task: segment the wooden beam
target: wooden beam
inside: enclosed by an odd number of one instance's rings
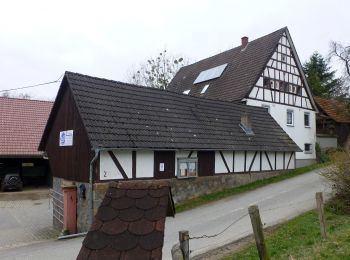
[[[258,152],[256,151],[254,155],[251,163],[249,168],[249,172],[251,172],[251,169],[254,163],[256,156]]]
[[[293,153],[292,151],[288,161],[287,168],[285,169],[288,169],[290,164],[291,159],[293,155]]]
[[[191,158],[191,157],[193,153],[193,151],[190,151],[190,152],[187,157],[187,158]]]
[[[275,168],[274,166],[275,170],[277,170],[277,152],[275,152],[274,164]]]
[[[122,167],[120,163],[112,151],[108,151],[108,153],[112,159],[114,163],[123,177],[125,179],[129,179],[127,175]]]
[[[230,170],[227,163],[225,158],[222,152],[223,151],[219,151],[219,152],[224,163],[228,173],[230,173]]]
[[[245,151],[244,154],[244,172],[246,172],[246,163],[247,155],[247,151]]]
[[[260,171],[262,171],[262,151],[260,151]]]
[[[285,170],[285,152],[283,152],[283,170]]]
[[[271,164],[270,160],[266,151],[264,152],[269,164],[271,170],[273,170],[273,168]]]
[[[235,151],[233,151],[233,157],[232,170],[233,174],[235,171]]]
[[[132,151],[132,178],[135,179],[136,179],[136,151]]]

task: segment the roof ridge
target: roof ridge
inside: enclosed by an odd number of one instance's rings
[[[193,99],[209,102],[211,102],[234,105],[241,106],[245,106],[243,103],[242,105],[240,101],[229,101],[219,100],[212,98],[206,98],[195,96],[189,95],[185,95],[181,93],[173,91],[160,89],[156,88],[139,85],[113,80],[98,77],[74,72],[66,71],[65,74],[71,74],[88,78],[114,83],[123,85],[126,87],[135,87],[139,89],[146,89],[150,91],[161,93],[168,93],[178,97],[192,98]]]
[[[8,97],[0,96],[0,98],[5,99],[19,100],[28,101],[43,102],[52,103],[53,105],[54,101],[45,100],[33,99],[22,98],[16,97]]]
[[[210,56],[190,64],[182,67],[180,69],[188,67],[199,63],[200,62],[210,59],[211,59],[216,56],[221,55],[225,53],[230,52],[241,47],[240,45],[235,47],[234,47],[221,52]],[[261,36],[249,42],[249,44],[250,44],[257,41],[262,39],[263,38],[268,37],[273,34],[277,33],[279,31],[284,31],[289,28],[286,26],[268,34]]]

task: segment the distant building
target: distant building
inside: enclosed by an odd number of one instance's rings
[[[283,129],[302,150],[296,153],[296,167],[310,164],[315,162],[316,125],[315,121],[317,109],[303,72],[296,50],[287,27],[286,27],[250,42],[246,36],[242,38],[241,46],[226,51],[181,68],[169,85],[168,90],[192,96],[196,96],[211,99],[245,103],[249,106],[265,107]]]
[[[53,104],[53,102],[14,98],[0,97],[0,178],[8,173],[19,173],[25,185],[30,185],[51,184],[51,179],[48,161],[43,158],[44,153],[38,151],[38,146]]]
[[[338,146],[345,148],[346,150],[350,150],[350,109],[347,104],[341,101],[334,99],[330,99],[319,97],[314,97],[319,110],[316,120],[317,126],[317,142],[320,144],[321,148],[334,148]]]

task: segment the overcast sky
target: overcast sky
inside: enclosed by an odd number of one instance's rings
[[[24,1],[0,1],[0,90],[15,88],[56,80],[67,70],[104,78],[125,81],[127,73],[134,66],[157,54],[160,50],[167,48],[169,52],[181,55],[195,61],[239,45],[242,36],[247,36],[252,40],[283,27],[288,26],[302,63],[316,50],[325,55],[328,50],[329,41],[334,40],[350,44],[350,1],[297,0],[291,1],[276,0],[236,1],[205,0],[141,1],[67,1],[63,0],[57,1]],[[10,93],[27,93],[36,99],[55,99],[58,87],[58,83]]]

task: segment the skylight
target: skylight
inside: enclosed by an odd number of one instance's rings
[[[227,64],[224,64],[207,70],[202,71],[198,76],[194,82],[194,84],[195,84],[213,79],[220,77],[227,66]]]
[[[204,94],[208,88],[209,86],[209,84],[206,84],[203,88],[201,92],[200,93],[200,94]]]
[[[183,95],[184,94],[188,95],[190,91],[190,89],[188,90],[183,91]]]

